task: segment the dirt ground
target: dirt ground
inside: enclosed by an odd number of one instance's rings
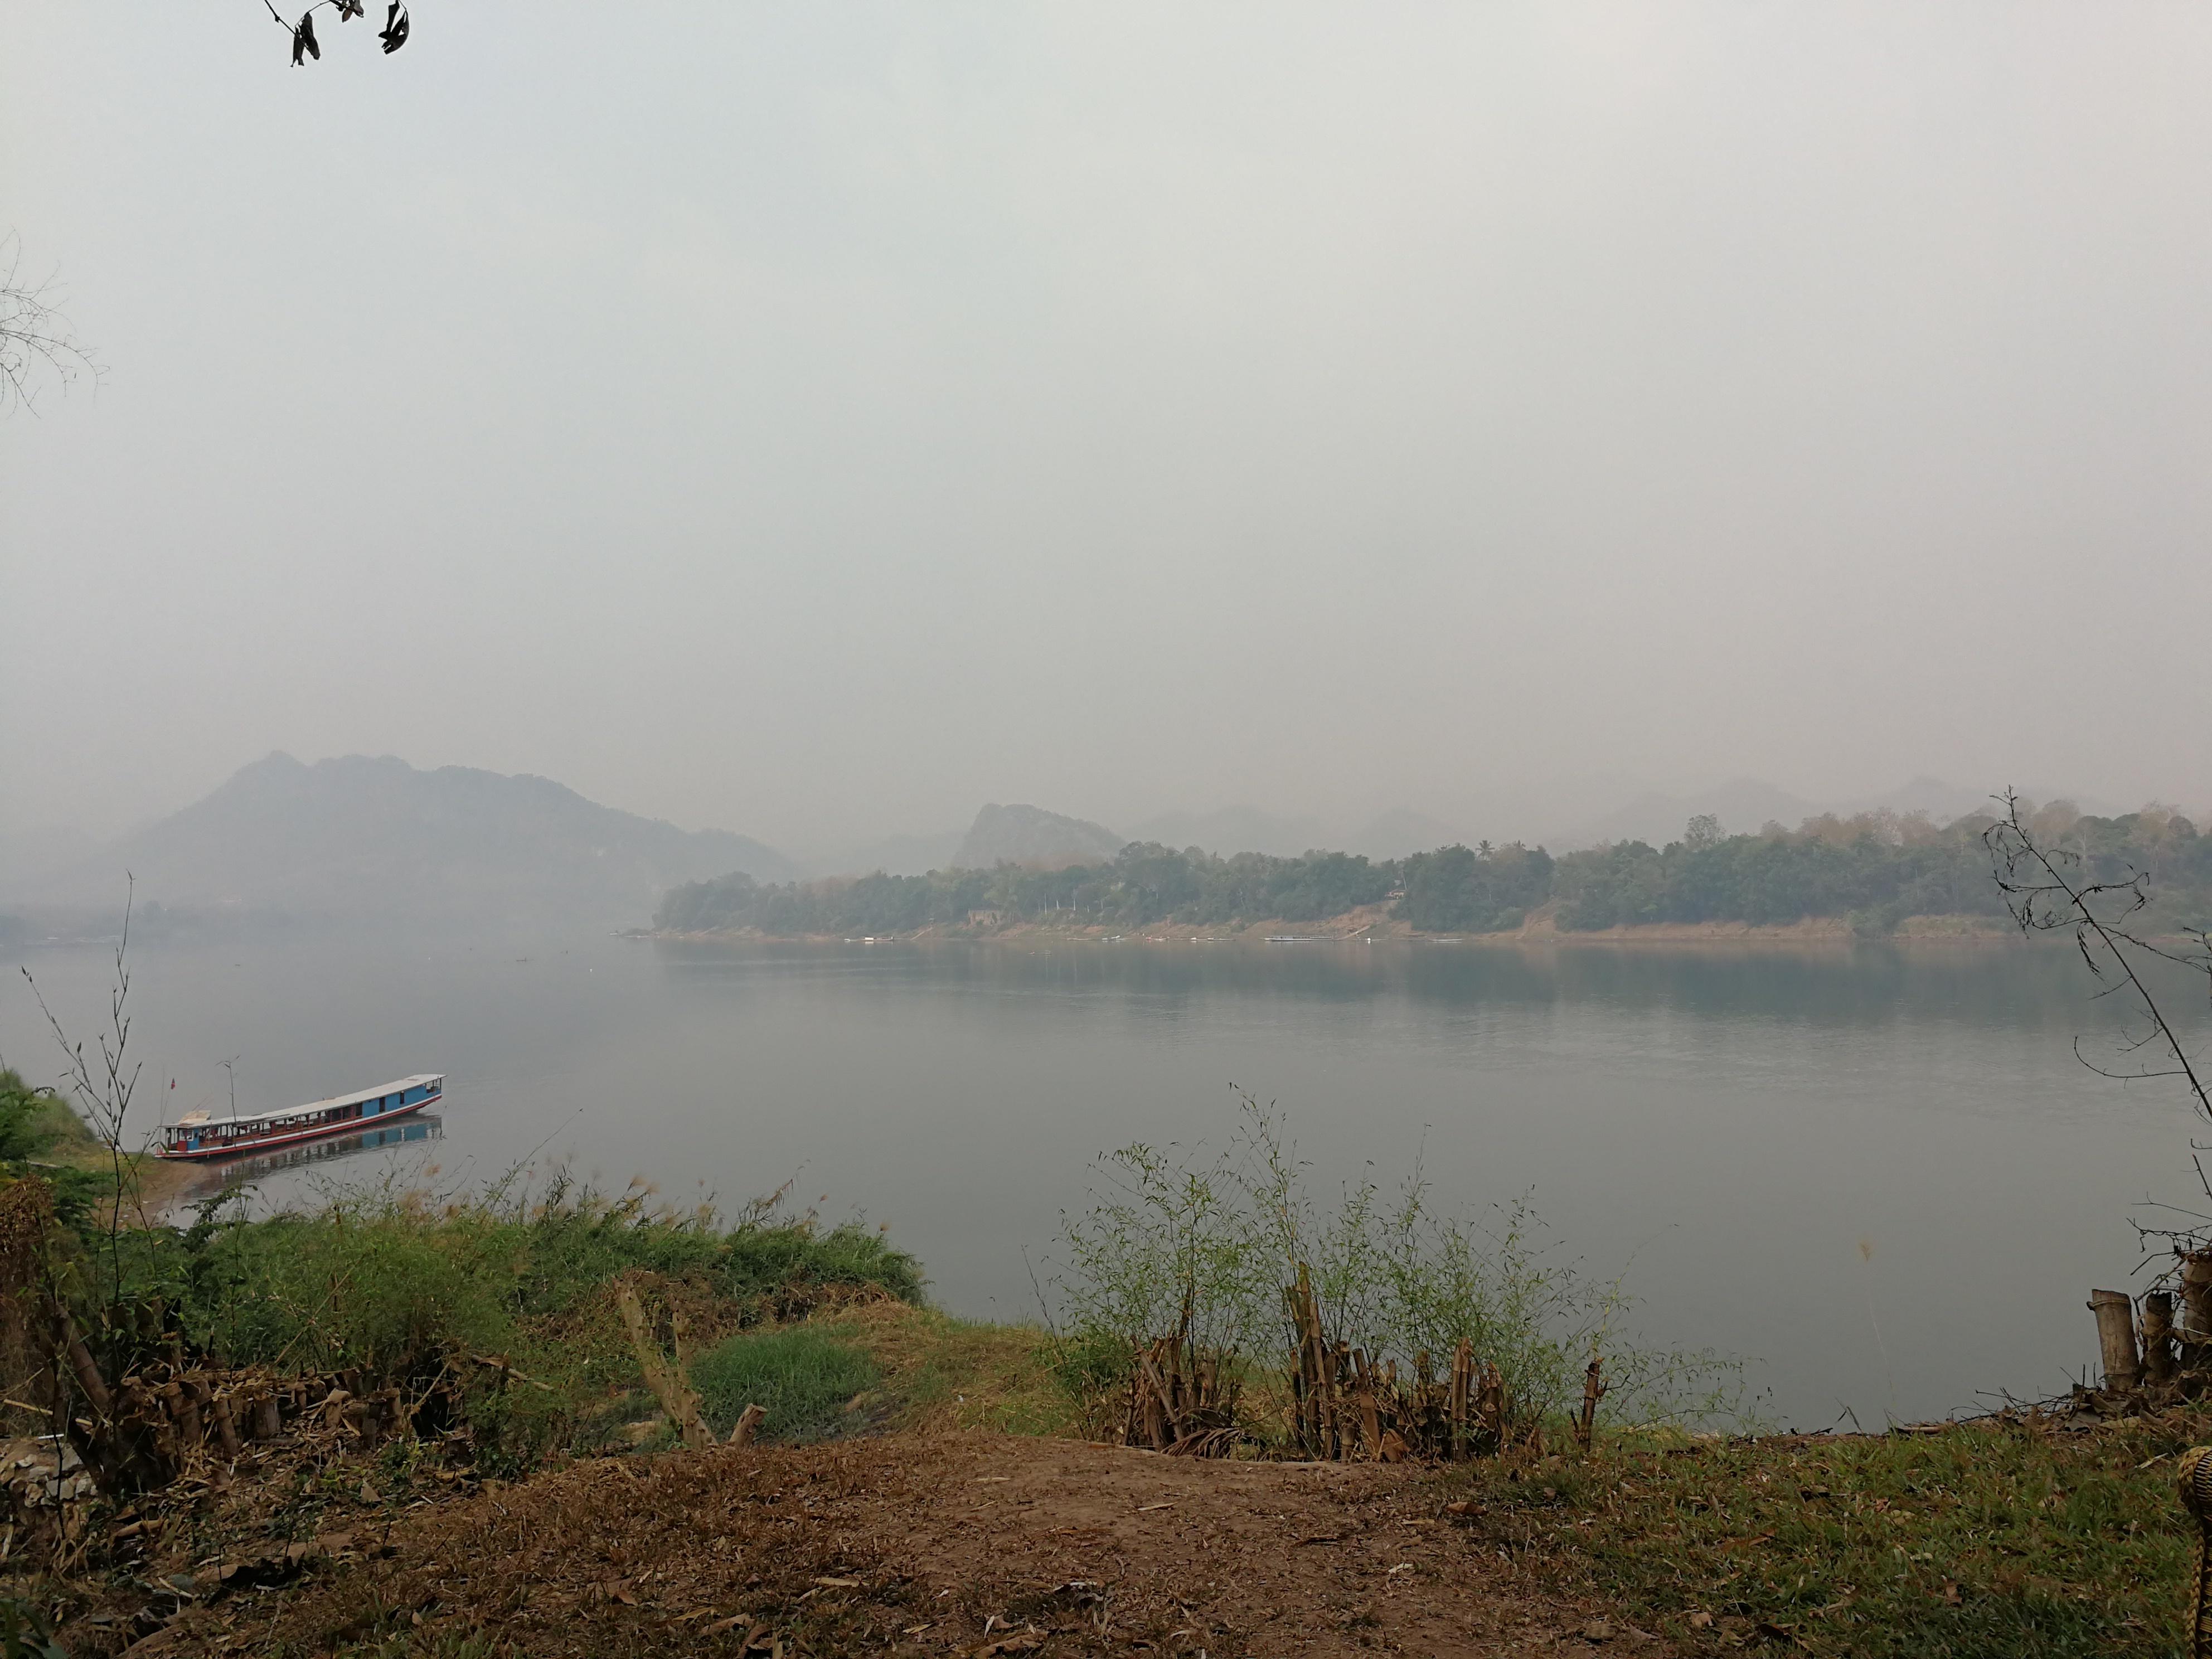
[[[1437,1656],[1592,1654],[1600,1650],[1663,1656],[1668,1644],[1533,1591],[1449,1511],[1435,1477],[1413,1468],[1201,1462],[1074,1442],[976,1431],[939,1437],[896,1436],[784,1450],[734,1449],[595,1461],[330,1537],[327,1556],[289,1588],[240,1589],[209,1563],[180,1613],[129,1649],[134,1659],[222,1653],[326,1653],[357,1646],[383,1653],[583,1655],[903,1653],[915,1656],[1152,1651],[1222,1656],[1378,1652]]]

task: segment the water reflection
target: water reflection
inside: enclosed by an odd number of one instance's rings
[[[774,974],[880,983],[914,981],[988,990],[1118,993],[1168,1003],[1232,995],[1343,1002],[1399,998],[1451,1008],[1587,1002],[1626,1011],[1671,1010],[1705,1017],[1766,1017],[1837,1028],[1934,1018],[2023,1028],[2086,1024],[2080,963],[2069,949],[2004,939],[1901,946],[1875,942],[1722,944],[1716,946],[1326,942],[1268,945],[1185,941],[983,944],[936,940],[845,947],[765,943],[722,946],[673,941],[652,947],[670,970],[681,974]]]
[[[444,1138],[443,1116],[417,1115],[398,1122],[313,1142],[198,1164],[191,1167],[191,1178],[179,1193],[178,1205],[191,1205],[279,1173],[298,1171],[357,1156],[426,1145]]]

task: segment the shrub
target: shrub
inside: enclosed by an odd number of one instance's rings
[[[1284,1419],[1287,1370],[1297,1341],[1284,1297],[1303,1265],[1310,1268],[1326,1336],[1410,1370],[1420,1353],[1443,1359],[1462,1339],[1502,1373],[1510,1418],[1526,1426],[1561,1413],[1579,1391],[1585,1362],[1598,1357],[1609,1383],[1608,1414],[1644,1423],[1695,1421],[1734,1413],[1739,1368],[1717,1356],[1649,1349],[1630,1341],[1620,1327],[1632,1304],[1618,1281],[1593,1280],[1555,1257],[1526,1200],[1493,1211],[1486,1225],[1437,1206],[1419,1163],[1394,1194],[1364,1179],[1325,1206],[1307,1191],[1305,1170],[1271,1113],[1244,1095],[1239,1131],[1218,1155],[1133,1146],[1103,1158],[1089,1209],[1063,1221],[1064,1270],[1054,1277],[1065,1322],[1063,1371],[1075,1389],[1097,1393],[1126,1382],[1135,1348],[1170,1333],[1240,1367],[1255,1405],[1243,1427],[1266,1439]]]
[[[467,1196],[440,1198],[399,1180],[326,1189],[318,1207],[252,1219],[236,1194],[205,1206],[191,1228],[127,1234],[126,1304],[161,1304],[190,1345],[224,1362],[302,1370],[361,1370],[368,1378],[423,1388],[442,1375],[460,1379],[477,1445],[518,1468],[558,1444],[587,1443],[642,1379],[611,1301],[617,1279],[640,1279],[654,1306],[682,1307],[695,1334],[708,1340],[744,1326],[806,1311],[835,1289],[859,1289],[918,1302],[922,1281],[917,1264],[873,1230],[781,1214],[772,1200],[752,1206],[732,1225],[708,1210],[680,1213],[654,1206],[642,1184],[610,1198],[558,1172],[536,1194],[507,1182]]]

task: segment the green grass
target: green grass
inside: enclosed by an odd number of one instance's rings
[[[790,1443],[828,1437],[853,1425],[848,1405],[878,1387],[884,1374],[872,1358],[854,1341],[849,1327],[801,1325],[739,1334],[693,1362],[690,1378],[701,1395],[702,1413],[718,1435],[726,1436],[747,1405],[758,1404],[767,1411],[761,1438]]]
[[[1614,1441],[1593,1456],[1497,1462],[1448,1478],[1449,1493],[1470,1504],[1468,1520],[1537,1577],[1610,1599],[1629,1623],[1666,1634],[1696,1652],[1765,1638],[1816,1653],[1937,1659],[2058,1659],[2087,1655],[2162,1659],[2181,1650],[2191,1543],[2172,1486],[2176,1453],[2212,1437],[2212,1413],[2193,1409],[2081,1432],[2035,1418],[1955,1425],[1940,1433],[1820,1439],[1789,1437],[1663,1446]]]

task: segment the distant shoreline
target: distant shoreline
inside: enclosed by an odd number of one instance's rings
[[[2018,929],[1999,919],[1970,915],[1908,916],[1889,933],[1862,933],[1847,917],[1807,918],[1783,925],[1721,921],[1645,924],[1585,931],[1559,929],[1547,907],[1516,928],[1500,932],[1448,933],[1421,932],[1389,915],[1387,904],[1324,919],[1294,922],[1274,919],[1231,927],[1163,923],[1132,929],[1025,921],[994,927],[933,926],[903,933],[858,938],[830,933],[785,934],[750,928],[696,930],[640,929],[630,936],[665,942],[814,944],[952,942],[1022,945],[1073,942],[1266,945],[1369,943],[1539,946],[1715,946],[1887,944],[1915,946],[1999,945],[2019,940]]]

